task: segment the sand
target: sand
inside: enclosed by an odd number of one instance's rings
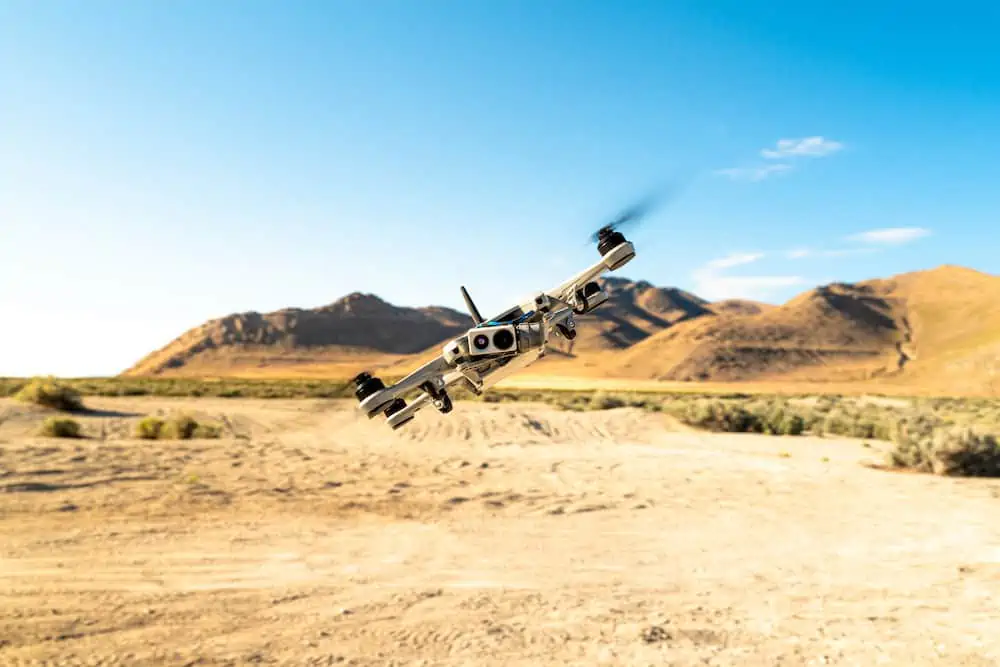
[[[84,418],[90,439],[52,440],[33,434],[45,413],[0,400],[0,665],[731,665],[1000,665],[1000,482],[896,473],[872,468],[881,452],[859,441],[702,434],[636,409],[567,414],[542,405],[459,403],[448,417],[425,411],[404,431],[392,433],[382,423],[357,417],[345,401],[91,399],[105,414]],[[226,420],[221,440],[143,442],[128,438],[138,415],[181,409]]]

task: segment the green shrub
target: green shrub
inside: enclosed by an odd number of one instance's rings
[[[619,408],[626,405],[625,401],[618,397],[599,390],[593,394],[590,400],[590,408],[594,410],[603,410]]]
[[[33,378],[15,394],[14,398],[19,401],[65,411],[81,411],[84,406],[79,392],[62,382],[52,377]]]
[[[1000,443],[995,435],[986,433],[967,427],[954,426],[950,427],[937,426],[930,420],[918,420],[911,422],[900,423],[893,433],[894,446],[888,453],[890,466],[944,475],[988,477],[1000,477]]]
[[[167,419],[151,416],[143,418],[137,425],[136,436],[142,439],[184,440],[189,439],[212,439],[221,437],[222,429],[219,425],[199,422],[188,415],[174,415]]]
[[[803,417],[797,414],[785,415],[780,425],[779,434],[793,436],[802,435],[805,431],[805,421]]]
[[[156,417],[148,416],[140,420],[136,427],[136,438],[154,440],[159,438],[164,423],[163,419]]]
[[[163,425],[160,431],[160,438],[173,440],[182,439],[191,439],[198,425],[197,421],[191,417],[186,415],[176,415],[166,421]]]
[[[62,438],[78,438],[82,437],[82,432],[81,425],[76,421],[72,419],[59,417],[49,417],[43,424],[41,430],[41,434],[47,437]]]

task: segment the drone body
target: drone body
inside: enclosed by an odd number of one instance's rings
[[[596,280],[602,274],[619,269],[635,256],[634,246],[613,226],[625,220],[624,217],[594,234],[601,260],[552,290],[539,293],[530,301],[516,305],[492,319],[484,320],[463,286],[462,292],[474,324],[465,334],[445,343],[439,356],[387,388],[380,379],[366,372],[354,377],[355,395],[359,402],[359,409],[371,418],[383,413],[389,426],[395,430],[412,420],[418,411],[430,404],[442,413],[450,413],[453,406],[447,389],[457,384],[479,395],[505,378],[526,367],[544,355],[551,335],[571,340],[576,336],[574,314],[587,314],[607,301],[609,296]],[[413,392],[419,392],[409,405],[403,397]]]

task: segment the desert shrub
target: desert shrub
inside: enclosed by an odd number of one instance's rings
[[[83,409],[83,404],[80,393],[66,384],[52,377],[34,378],[17,391],[13,398],[19,401],[65,411],[78,411]]]
[[[779,434],[793,436],[802,435],[805,431],[805,420],[801,415],[795,414],[785,414],[781,422],[779,428]]]
[[[603,410],[619,408],[625,406],[626,402],[619,397],[602,391],[598,391],[593,394],[590,400],[590,408],[596,410]]]
[[[923,417],[910,420],[902,420],[894,427],[892,435],[894,446],[888,453],[888,461],[891,466],[945,475],[991,477],[1000,477],[1000,443],[995,435],[983,432],[969,427],[957,426],[948,427],[931,418]]]
[[[144,439],[158,439],[175,440],[221,438],[222,428],[218,424],[202,423],[187,415],[174,415],[167,419],[151,416],[143,418],[137,425],[136,432],[137,437]]]
[[[157,417],[148,416],[143,418],[137,423],[136,430],[136,437],[143,439],[158,439],[165,421]]]
[[[707,400],[683,404],[672,412],[683,422],[695,427],[712,431],[738,433],[753,432],[757,429],[758,421],[750,411],[737,403],[731,403]]]
[[[60,417],[51,417],[46,419],[41,428],[41,434],[46,437],[63,438],[78,438],[82,437],[82,432],[81,425],[76,421],[72,419]]]
[[[173,440],[180,439],[191,439],[193,436],[198,426],[198,422],[193,418],[187,415],[177,415],[165,421],[160,431],[160,438]]]

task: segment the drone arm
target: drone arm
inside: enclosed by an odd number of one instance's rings
[[[626,241],[611,250],[598,262],[547,293],[551,297],[565,301],[572,301],[575,292],[583,285],[597,278],[606,272],[613,271],[623,266],[635,256],[634,247],[631,242]]]

